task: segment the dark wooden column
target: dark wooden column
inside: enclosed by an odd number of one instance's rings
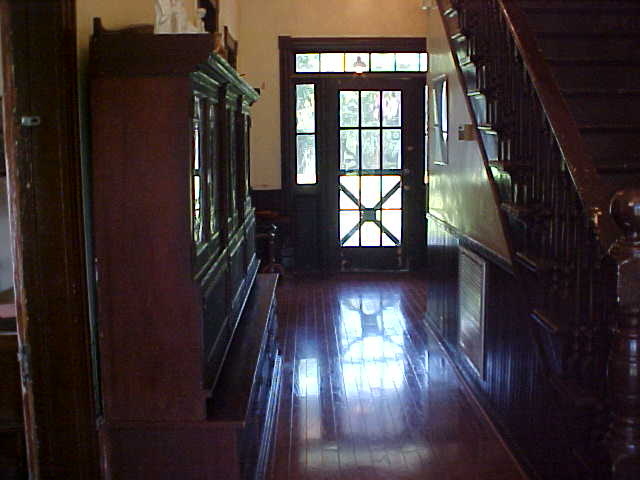
[[[0,0],[0,14],[4,69],[4,125],[17,322],[25,431],[30,479],[49,479],[82,480],[99,478],[98,449],[94,401],[85,268],[78,122],[75,0]]]
[[[615,263],[617,280],[617,311],[608,368],[609,392],[613,416],[608,435],[608,444],[614,480],[640,479],[640,285],[640,188],[630,188],[616,192],[611,202],[611,212],[625,235],[614,244],[609,252]]]

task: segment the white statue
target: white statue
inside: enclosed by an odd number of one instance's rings
[[[197,25],[198,27],[198,31],[201,33],[207,33],[205,27],[204,18],[206,14],[206,10],[203,8],[199,8],[197,9],[198,21]]]
[[[183,4],[182,0],[156,0],[155,5],[155,11],[156,15],[155,20],[154,33],[159,34],[194,33],[200,33],[201,29],[197,28],[188,20],[186,10]]]

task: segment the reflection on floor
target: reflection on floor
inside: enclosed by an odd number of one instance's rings
[[[308,278],[283,281],[279,290],[279,316],[284,362],[284,371],[274,453],[268,473],[268,479],[338,479],[361,480],[385,479],[488,480],[512,480],[526,478],[475,407],[466,397],[458,380],[434,339],[427,334],[422,325],[425,308],[425,282],[407,274],[385,275],[362,274],[337,276],[331,279]]]

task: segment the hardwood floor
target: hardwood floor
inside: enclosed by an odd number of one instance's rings
[[[284,364],[281,396],[276,431],[276,442],[267,477],[272,480],[289,479],[335,479],[364,480],[384,479],[487,480],[513,480],[526,478],[476,407],[468,398],[451,366],[435,340],[426,330],[423,324],[426,282],[410,274],[345,274],[329,278],[307,277],[284,280],[279,288],[279,317]]]

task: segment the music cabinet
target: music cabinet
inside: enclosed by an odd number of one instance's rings
[[[92,194],[100,385],[103,414],[100,428],[103,474],[108,479],[216,479],[259,478],[264,470],[271,438],[280,360],[276,340],[275,275],[259,275],[255,249],[255,219],[249,191],[249,160],[250,106],[259,96],[222,57],[212,53],[215,43],[209,34],[153,35],[147,27],[107,32],[96,18],[91,46],[90,81],[92,136]]]

